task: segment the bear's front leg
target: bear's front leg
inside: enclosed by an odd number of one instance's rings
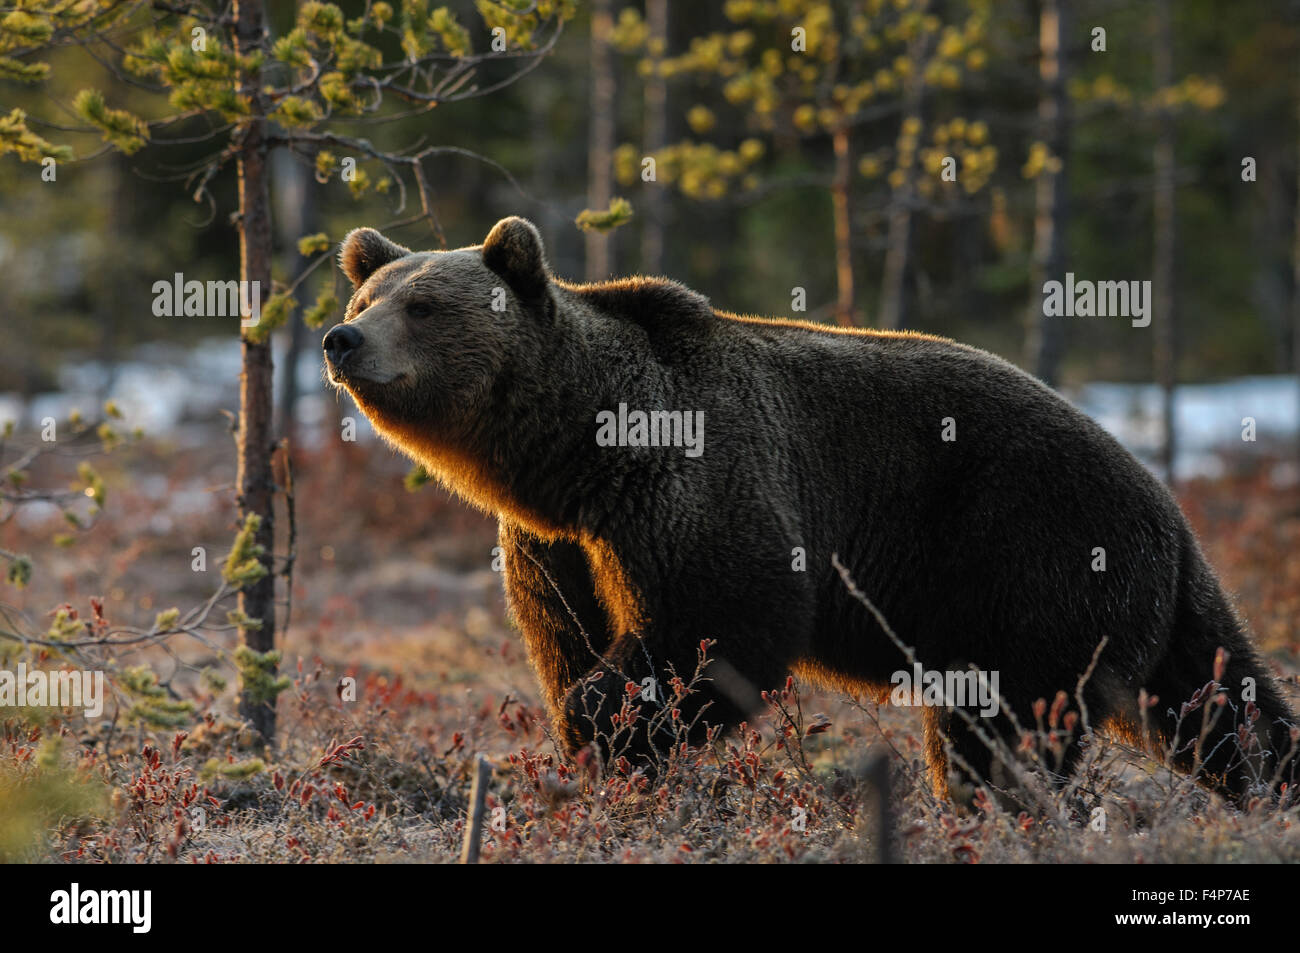
[[[573,684],[597,662],[612,642],[608,620],[595,595],[593,580],[585,554],[578,545],[562,540],[546,542],[521,527],[502,521],[499,526],[499,541],[504,559],[505,585],[509,607],[521,631],[527,654],[539,681],[544,700],[554,721],[561,717],[565,697]]]

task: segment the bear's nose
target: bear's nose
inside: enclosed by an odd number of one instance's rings
[[[323,339],[323,348],[327,359],[334,368],[340,368],[347,357],[361,347],[364,340],[362,333],[354,326],[346,324],[339,324],[330,330]]]

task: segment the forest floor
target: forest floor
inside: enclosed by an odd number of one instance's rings
[[[1096,737],[1078,783],[1063,794],[1041,789],[1026,811],[983,802],[983,811],[959,812],[932,797],[923,767],[920,713],[792,684],[772,712],[741,732],[678,756],[653,785],[617,772],[602,780],[559,759],[520,641],[507,620],[499,573],[492,571],[495,526],[433,485],[411,493],[402,486],[407,465],[379,446],[338,445],[298,456],[294,479],[295,566],[288,627],[277,636],[290,685],[279,695],[277,745],[257,745],[237,720],[230,630],[118,648],[98,657],[114,690],[102,717],[49,709],[0,709],[0,859],[97,862],[450,862],[460,854],[474,762],[482,754],[493,762],[483,862],[637,862],[872,861],[884,854],[910,862],[1300,862],[1298,811],[1260,802],[1240,812],[1118,740]],[[207,434],[184,445],[147,443],[116,453],[100,466],[108,493],[106,512],[72,547],[51,544],[60,517],[52,511],[14,519],[0,533],[0,548],[31,553],[35,571],[28,587],[3,596],[37,632],[59,620],[53,610],[65,605],[86,625],[149,627],[161,610],[199,606],[215,592],[235,528],[228,434]],[[1300,494],[1253,475],[1183,486],[1179,498],[1265,654],[1295,699],[1300,655]],[[85,667],[85,657],[0,643],[0,666]],[[885,764],[891,781],[887,807],[873,765]],[[893,836],[882,846],[876,827],[882,809]],[[38,478],[67,481],[55,464]],[[340,683],[355,678],[355,698]]]

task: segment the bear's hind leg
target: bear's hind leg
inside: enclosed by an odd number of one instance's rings
[[[1021,790],[1019,776],[1022,771],[1038,771],[1053,789],[1061,790],[1074,775],[1083,754],[1077,722],[1068,734],[1063,726],[1056,728],[1051,738],[1037,737],[1037,761],[1026,760],[1019,751],[1020,743],[1012,722],[1002,714],[993,718],[980,717],[978,711],[969,710],[973,724],[956,711],[940,706],[929,706],[924,709],[924,747],[935,796],[966,807],[971,806],[978,785],[987,785],[1006,810],[1032,810],[1033,806]],[[1032,731],[1032,705],[1023,708],[1030,721],[1020,720],[1026,729]]]
[[[977,736],[971,726],[958,714],[945,707],[931,705],[923,709],[923,734],[925,753],[933,791],[936,797],[967,807],[971,806],[977,786],[987,782],[994,783],[994,757],[986,743]]]
[[[1199,782],[1240,805],[1256,793],[1271,788],[1276,794],[1283,785],[1300,782],[1300,758],[1290,731],[1300,724],[1194,541],[1189,539],[1184,554],[1172,638],[1144,685],[1148,693],[1159,699],[1146,718],[1152,741],[1182,772],[1195,773]],[[1220,648],[1227,652],[1221,670],[1216,672],[1216,654]],[[1221,689],[1204,692],[1216,678]]]

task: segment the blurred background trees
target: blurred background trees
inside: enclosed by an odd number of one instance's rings
[[[277,101],[271,135],[319,132],[317,110],[330,111],[331,133],[420,160],[434,219],[420,215],[414,185],[402,212],[391,169],[373,161],[351,182],[336,173],[347,148],[303,135],[287,165],[273,165],[273,229],[273,279],[284,290],[310,261],[296,246],[305,233],[321,236],[315,255],[356,224],[388,226],[394,238],[416,248],[475,243],[501,215],[522,213],[542,225],[556,273],[577,278],[648,271],[682,279],[728,310],[935,332],[988,348],[1069,389],[1090,380],[1189,382],[1296,369],[1297,164],[1300,37],[1296,4],[1191,0],[1165,6],[1094,0],[819,0],[731,0],[718,4],[601,0],[583,5],[522,81],[500,87],[486,62],[455,91],[491,90],[491,96],[450,108],[390,95],[377,105],[362,86],[323,82],[338,103]],[[180,270],[203,280],[238,272],[237,180],[231,165],[206,178],[227,104],[202,95],[130,154],[103,155],[102,131],[85,109],[120,110],[154,124],[163,117],[109,38],[88,54],[67,43],[49,50],[47,75],[27,53],[56,4],[25,0],[0,14],[0,300],[11,344],[0,351],[0,389],[19,404],[59,387],[59,368],[90,356],[108,366],[151,341],[193,345],[225,330],[207,319],[159,320],[149,309],[151,283]],[[403,4],[308,4],[326,33],[339,9],[345,58],[366,53],[347,25],[389,17],[383,58],[492,52],[492,17],[539,14],[526,0]],[[1111,318],[1042,320],[1041,283],[1066,271],[1097,280],[1157,280],[1156,320],[1145,330]],[[313,323],[334,321],[346,289],[322,266],[294,294]],[[267,2],[267,23],[292,66],[302,4]],[[621,197],[632,203],[631,223],[610,231],[574,229],[577,214]],[[234,7],[153,2],[132,8],[178,26],[189,12],[220,17]],[[317,333],[290,323],[274,346],[314,353]],[[281,432],[293,419],[298,381],[279,381]],[[56,182],[24,158],[57,157]],[[102,91],[102,105],[76,100],[84,88]],[[97,16],[114,4],[73,5]]]

